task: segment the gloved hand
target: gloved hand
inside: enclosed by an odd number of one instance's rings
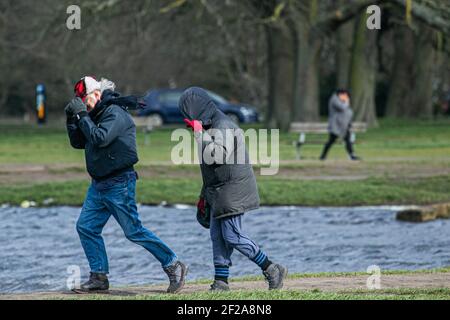
[[[197,208],[203,215],[205,212],[205,199],[201,197],[198,202],[197,204]]]
[[[68,117],[72,117],[76,115],[81,112],[87,112],[87,108],[81,98],[77,97],[73,99],[67,104],[67,105],[65,109],[66,114]]]
[[[194,132],[201,132],[203,129],[202,123],[200,121],[196,120],[183,119],[186,124],[188,128],[192,128]]]
[[[143,98],[141,97],[140,96],[137,100],[137,108],[139,108],[144,109],[147,105],[147,104]]]
[[[197,221],[205,228],[209,229],[210,227],[210,211],[209,207],[204,198],[200,198],[197,204]]]

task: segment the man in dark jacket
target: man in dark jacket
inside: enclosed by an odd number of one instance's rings
[[[343,139],[345,142],[347,152],[351,160],[360,160],[354,153],[353,148],[353,144],[351,141],[351,123],[353,116],[353,112],[350,106],[350,95],[348,91],[344,89],[338,89],[331,97],[329,101],[329,118],[328,125],[329,137],[328,141],[325,145],[321,155],[320,160],[325,160],[330,149],[337,140],[339,138]]]
[[[215,271],[215,279],[210,290],[229,290],[228,284],[229,268],[232,264],[231,256],[234,249],[240,252],[258,265],[262,270],[269,283],[269,289],[280,289],[283,285],[283,281],[287,274],[287,269],[281,265],[272,263],[258,245],[242,231],[242,217],[245,212],[259,207],[259,195],[253,170],[246,150],[242,132],[234,122],[221,112],[205,90],[195,87],[186,90],[180,98],[179,107],[185,118],[186,125],[194,130],[194,135],[202,155],[198,158],[202,161],[200,165],[203,181],[203,185],[198,206],[200,216],[210,214],[209,220],[205,221],[201,224],[210,228],[210,233],[213,246],[213,256]]]
[[[138,100],[134,97],[122,97],[113,91],[115,86],[110,82],[103,79],[100,83],[91,77],[85,77],[76,84],[75,89],[76,97],[66,106],[67,124],[67,129],[71,145],[77,149],[85,149],[85,156],[87,169],[92,179],[77,225],[77,230],[91,269],[90,279],[79,288],[73,290],[79,293],[105,291],[109,289],[109,284],[107,276],[109,272],[108,261],[104,243],[101,232],[111,215],[116,219],[129,240],[144,247],[159,260],[170,281],[168,292],[173,293],[180,291],[183,287],[187,270],[186,266],[179,261],[175,253],[151,231],[143,227],[139,218],[135,201],[135,191],[137,175],[133,167],[138,161],[136,146],[136,130],[133,120],[127,111],[127,107],[136,107]]]

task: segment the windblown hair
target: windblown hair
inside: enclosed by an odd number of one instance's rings
[[[116,87],[115,83],[105,78],[101,78],[100,83],[100,90],[102,94],[105,90],[109,90],[114,91]]]

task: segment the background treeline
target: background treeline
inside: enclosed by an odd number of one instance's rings
[[[375,125],[380,116],[407,117],[432,117],[437,111],[440,102],[450,89],[450,1],[446,0],[175,0],[105,0],[101,1],[85,0],[74,1],[58,0],[1,0],[0,8],[0,115],[21,116],[34,110],[34,91],[36,83],[46,83],[48,104],[52,114],[62,114],[63,107],[71,95],[74,82],[85,74],[108,77],[116,82],[120,92],[142,94],[152,88],[198,85],[207,87],[230,99],[254,104],[264,114],[268,125],[286,129],[292,120],[308,121],[316,120],[326,112],[326,101],[331,91],[337,87],[350,88],[357,119]],[[78,4],[82,11],[82,30],[70,31],[66,28],[67,5]],[[382,30],[368,30],[366,8],[374,3],[382,7]]]

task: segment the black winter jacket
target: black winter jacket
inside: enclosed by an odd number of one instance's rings
[[[100,103],[90,112],[85,114],[78,120],[70,117],[67,121],[67,129],[70,142],[73,148],[80,149],[85,149],[85,158],[87,170],[92,178],[99,181],[119,174],[125,171],[131,171],[133,167],[138,161],[136,145],[136,127],[130,115],[127,110],[127,104],[132,104],[136,101],[120,98],[118,94],[108,90],[103,93]]]

